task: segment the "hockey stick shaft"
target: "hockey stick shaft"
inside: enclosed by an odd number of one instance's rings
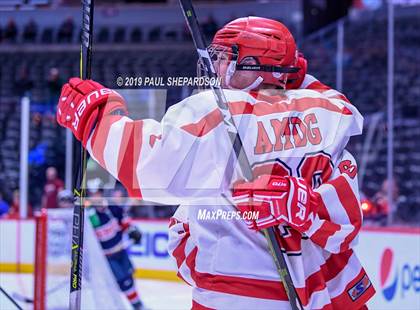
[[[74,139],[73,144],[73,162],[76,169],[74,180],[73,189],[75,201],[73,220],[71,259],[70,297],[69,306],[70,310],[81,310],[82,268],[83,258],[83,243],[84,221],[84,211],[85,179],[84,175],[86,170],[87,153],[80,143]],[[94,0],[82,0],[82,24],[80,64],[80,77],[83,79],[91,79],[91,74],[93,27]]]
[[[2,292],[6,297],[17,309],[22,310],[24,309],[8,294],[0,285],[0,292]]]
[[[216,84],[211,86],[219,108],[223,114],[224,122],[227,127],[234,151],[244,176],[250,181],[253,177],[251,165],[243,150],[243,143],[236,128],[228,107],[227,101],[220,86]],[[285,258],[277,241],[274,227],[263,230],[276,266],[293,310],[298,310],[303,309],[301,302],[298,296],[291,277]],[[202,34],[198,22],[191,0],[179,0],[181,7],[200,59],[205,67],[205,72],[209,78],[217,78],[217,74],[214,67],[209,54]],[[230,177],[232,176],[233,172],[231,172]]]

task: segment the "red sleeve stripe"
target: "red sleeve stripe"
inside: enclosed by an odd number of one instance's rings
[[[177,275],[183,282],[184,282],[189,285],[191,285],[182,275],[178,270]]]
[[[327,243],[328,239],[341,229],[341,226],[335,223],[330,222],[324,220],[322,224],[310,237],[310,239],[322,248],[325,248]]]
[[[216,109],[211,112],[195,123],[191,123],[183,126],[181,128],[191,134],[197,137],[201,137],[205,135],[220,124],[223,120],[223,117],[219,109]]]
[[[334,310],[333,306],[330,304],[326,304],[328,305],[324,305],[321,309],[322,310]]]
[[[314,81],[308,85],[307,85],[305,89],[308,89],[317,91],[322,93],[326,91],[331,90],[331,87],[328,86],[322,83],[318,80],[316,80]]]
[[[316,98],[304,97],[306,98],[293,99],[288,102],[281,102],[270,103],[263,101],[259,101],[254,104],[245,101],[241,101],[233,102],[229,103],[229,108],[232,115],[252,114],[258,116],[263,116],[271,114],[295,111],[298,112],[303,112],[309,109],[314,108],[319,108],[327,110],[333,112],[340,113],[346,115],[352,115],[352,113],[349,109],[345,107],[341,108],[333,103],[329,100],[324,98]]]
[[[337,95],[329,97],[329,98],[342,100],[348,103],[350,103],[350,102],[343,94],[339,93]]]
[[[326,220],[331,222],[330,214],[329,214],[328,210],[325,205],[322,199],[321,198],[318,208],[318,215],[320,219]]]
[[[350,258],[353,252],[348,250],[348,253],[333,254],[328,258],[324,264],[320,266],[320,269],[309,276],[307,278],[305,281],[305,290],[299,290],[299,295],[304,305],[306,305],[309,303],[313,293],[318,292],[326,288],[326,282],[334,278],[344,270],[347,265]]]
[[[375,294],[375,290],[372,284],[368,287],[366,289],[356,300],[352,300],[350,296],[349,290],[354,286],[360,281],[363,281],[364,276],[369,282],[366,272],[362,269],[359,274],[352,280],[348,283],[342,293],[332,299],[332,304],[335,309],[361,309],[371,297]]]
[[[141,193],[137,176],[137,163],[139,162],[142,140],[142,133],[143,121],[134,121],[125,123],[121,144],[118,155],[118,178],[128,190],[130,197],[141,198]]]
[[[190,235],[188,231],[183,238],[181,240],[173,252],[172,255],[175,257],[178,268],[180,268],[182,264],[185,260],[186,259],[185,250],[187,241]]]
[[[98,162],[102,167],[106,168],[104,156],[104,151],[109,134],[111,126],[116,122],[120,120],[124,116],[114,115],[107,115],[102,118],[98,123],[96,128],[93,133],[91,140],[91,147],[93,155]]]
[[[336,90],[332,89],[330,89],[322,93],[327,97],[333,99],[337,99],[342,100],[348,103],[350,103],[350,101],[341,93]]]
[[[347,265],[350,259],[353,254],[353,250],[351,249],[344,252],[335,254],[331,254],[324,264],[320,267],[325,278],[326,283],[327,282],[331,280],[337,276]]]
[[[168,228],[170,228],[174,225],[180,222],[176,219],[177,218],[171,217],[169,223]]]
[[[193,300],[192,302],[192,306],[191,310],[214,310],[216,309],[206,307],[200,304]]]
[[[314,81],[308,84],[305,88],[306,89],[314,90],[319,92],[321,93],[328,92],[332,92],[334,95],[325,94],[326,96],[330,98],[339,99],[349,103],[351,102],[341,93],[322,83],[318,80],[314,80]]]
[[[362,221],[362,217],[359,200],[356,197],[353,191],[346,178],[342,175],[337,178],[329,182],[335,188],[340,201],[346,212],[350,222],[354,227],[353,231],[348,235],[346,236],[344,241],[341,246],[340,251],[344,251],[349,248],[350,243],[356,236],[361,227]]]

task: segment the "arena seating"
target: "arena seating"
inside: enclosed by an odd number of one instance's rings
[[[420,21],[410,16],[398,16],[395,23],[395,57],[394,102],[395,106],[394,115],[394,173],[399,190],[398,207],[397,214],[406,221],[418,221],[420,217],[420,194],[414,189],[419,188],[420,168],[420,148],[417,142],[420,138],[420,79],[417,73],[420,69],[418,58],[420,54],[420,46],[416,28],[420,26]],[[383,112],[383,118],[377,130],[378,145],[377,156],[368,158],[366,174],[361,190],[369,197],[373,197],[381,188],[383,182],[386,178],[387,152],[387,136],[386,119],[387,97],[387,38],[386,34],[387,22],[384,16],[366,21],[365,19],[345,24],[344,62],[343,77],[343,91],[350,100],[365,116],[371,113]],[[324,33],[320,36],[304,41],[302,49],[306,57],[310,59],[309,71],[323,81],[331,86],[335,86],[335,73],[336,41],[337,37],[336,28],[330,28],[329,32]],[[360,163],[361,146],[362,138],[351,139],[350,146]],[[418,214],[409,218],[408,214]]]

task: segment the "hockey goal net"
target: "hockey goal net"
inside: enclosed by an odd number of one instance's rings
[[[73,209],[55,209],[53,210],[42,210],[36,217],[36,233],[34,287],[34,297],[33,302],[35,310],[54,309],[68,309],[69,305],[71,250],[72,225]],[[127,305],[116,283],[88,218],[86,216],[84,231],[83,268],[82,281],[82,309],[126,309]]]

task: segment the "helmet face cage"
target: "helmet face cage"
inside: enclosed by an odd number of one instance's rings
[[[234,55],[228,47],[223,46],[219,45],[211,44],[207,49],[209,53],[212,63],[217,74],[219,77],[221,60],[225,60],[227,61],[231,59],[232,59],[233,55]],[[197,62],[197,76],[200,78],[206,76],[206,69],[200,57]]]
[[[285,89],[289,74],[299,69],[294,66],[270,66],[260,65],[259,59],[254,56],[246,56],[241,59],[240,63],[235,65],[234,70],[237,71],[260,71],[262,78],[267,77],[267,75],[271,75],[278,81],[278,85],[272,85],[279,88]],[[234,48],[230,48],[222,45],[212,44],[208,48],[209,54],[216,72],[220,74],[220,64],[224,61],[228,62],[235,61],[238,57],[238,52],[233,52]],[[205,68],[200,58],[197,63],[197,76],[200,77],[205,76]]]

